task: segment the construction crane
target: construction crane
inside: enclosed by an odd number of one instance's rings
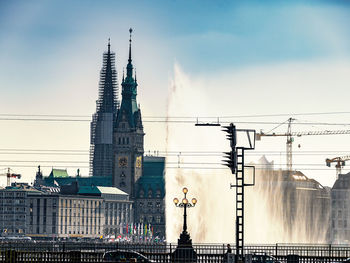
[[[6,176],[7,178],[7,186],[10,186],[11,184],[11,178],[15,178],[19,179],[21,178],[21,174],[19,174],[11,173],[11,170],[13,169],[8,168],[7,171],[7,173],[0,174],[0,176]]]
[[[341,157],[337,157],[330,159],[327,158],[326,161],[326,165],[329,167],[331,167],[331,163],[336,163],[335,168],[336,166],[336,179],[338,179],[339,175],[340,173],[341,175],[341,168],[345,166],[345,162],[349,160],[350,160],[350,156],[343,156]]]
[[[285,123],[288,122],[288,128],[286,133],[265,133],[261,131],[261,132],[256,134],[256,139],[260,141],[262,136],[267,136],[274,137],[283,136],[287,137],[286,146],[286,157],[287,169],[288,171],[292,171],[292,144],[294,140],[293,136],[294,137],[299,137],[309,135],[333,135],[350,134],[350,130],[342,130],[328,131],[330,130],[322,131],[312,131],[296,132],[292,132],[291,130],[291,126],[292,122],[296,119],[292,118],[290,118],[285,122],[284,122],[276,127],[276,128]]]

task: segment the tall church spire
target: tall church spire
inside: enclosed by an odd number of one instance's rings
[[[138,85],[134,76],[132,60],[131,52],[132,34],[133,31],[131,27],[129,30],[130,35],[129,42],[129,56],[127,65],[126,70],[126,74],[125,79],[123,76],[122,87],[122,100],[120,110],[117,115],[117,121],[116,126],[118,126],[120,122],[124,119],[128,120],[130,127],[142,126],[140,119],[140,111],[138,106],[136,97],[137,95],[137,87]],[[121,116],[124,115],[124,117]]]
[[[91,124],[91,136],[90,159],[90,163],[91,167],[90,172],[95,176],[111,176],[113,168],[113,125],[117,111],[118,105],[118,95],[117,72],[115,66],[115,53],[111,51],[110,43],[110,39],[108,39],[108,50],[103,53],[103,61],[100,73],[99,92],[98,100],[96,102],[96,112],[93,116]]]
[[[133,78],[133,69],[131,53],[131,48],[132,38],[131,40],[132,33],[133,31],[131,27],[129,30],[130,35],[129,42],[129,57],[127,67],[127,73],[126,77],[129,82],[133,81],[132,76]]]

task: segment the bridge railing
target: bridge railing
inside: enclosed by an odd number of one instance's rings
[[[177,244],[131,243],[110,243],[94,242],[90,243],[86,242],[8,242],[0,242],[0,262],[102,262],[104,252],[116,250],[130,250],[138,252],[157,262],[174,262],[174,254]],[[332,263],[341,262],[350,257],[350,246],[330,245],[276,244],[272,245],[245,245],[245,254],[265,254],[273,256],[282,263],[287,263],[287,255],[298,255],[298,263]],[[222,262],[227,252],[226,244],[194,244],[193,249],[197,257],[188,262],[208,263]],[[234,245],[231,245],[232,251],[236,251]],[[8,260],[15,258],[15,261]]]

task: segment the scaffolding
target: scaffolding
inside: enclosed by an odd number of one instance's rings
[[[117,78],[117,72],[115,66],[115,53],[110,51],[110,44],[108,44],[108,51],[103,54],[103,63],[100,75],[98,99],[96,102],[96,113],[92,115],[92,120],[90,128],[90,175],[99,176],[112,176],[113,160],[113,128],[117,110],[119,107],[119,90]]]

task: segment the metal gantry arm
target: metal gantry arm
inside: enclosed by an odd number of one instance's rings
[[[236,187],[236,219],[235,223],[236,241],[236,262],[243,262],[244,258],[244,187],[254,185],[255,181],[255,167],[251,166],[245,166],[244,155],[244,150],[253,150],[255,147],[255,139],[256,137],[255,130],[236,129],[235,125],[232,123],[228,126],[224,127],[224,131],[228,133],[226,137],[230,140],[231,152],[225,153],[229,159],[224,161],[227,163],[226,166],[230,167],[232,174],[235,174],[236,181],[234,185],[231,184],[231,187]],[[236,147],[237,141],[237,132],[243,132],[247,134],[249,143],[249,147]],[[246,167],[253,167],[253,184],[247,184],[245,181],[244,171]],[[253,140],[249,137],[251,132],[253,135]]]

